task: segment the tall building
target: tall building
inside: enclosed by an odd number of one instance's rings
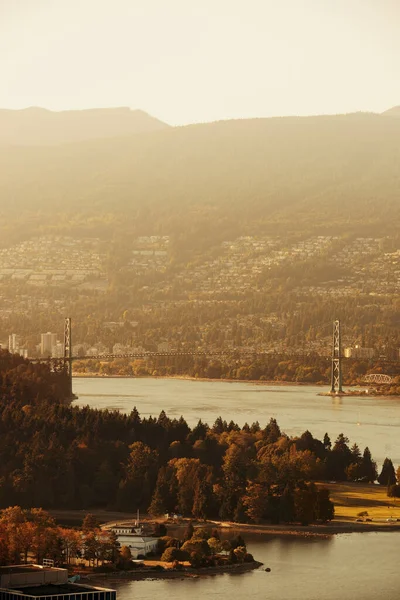
[[[8,348],[10,353],[14,353],[12,354],[18,353],[19,347],[19,337],[17,334],[13,333],[9,336]]]
[[[41,334],[41,341],[40,350],[42,355],[47,356],[51,356],[53,347],[56,346],[57,342],[57,334],[49,332]]]
[[[344,357],[349,358],[368,359],[373,358],[375,352],[373,348],[363,347],[357,345],[354,347],[349,347],[344,349]]]

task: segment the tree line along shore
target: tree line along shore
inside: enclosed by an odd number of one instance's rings
[[[299,356],[289,354],[254,357],[254,355],[246,357],[236,356],[221,358],[184,356],[170,357],[152,357],[145,359],[118,358],[111,360],[103,360],[98,358],[74,361],[74,377],[179,377],[200,380],[244,381],[264,383],[289,384],[329,385],[331,374],[331,362],[329,357],[312,353]],[[392,383],[388,385],[369,385],[369,394],[374,395],[400,395],[400,378],[398,374],[398,365],[394,363],[386,364],[378,358],[374,359],[354,359],[343,361],[344,385],[366,387],[364,377],[370,373],[389,373],[392,377]]]
[[[46,511],[40,508],[24,509],[18,506],[2,509],[0,516],[0,566],[34,562],[40,565],[44,559],[52,560],[55,565],[68,568],[71,574],[83,576],[128,575],[138,578],[190,573],[194,570],[219,571],[234,569],[238,572],[256,568],[261,566],[246,549],[246,543],[240,534],[222,539],[218,528],[194,527],[190,521],[179,537],[168,535],[164,523],[152,522],[148,529],[152,536],[157,537],[157,546],[152,550],[138,556],[138,560],[132,560],[130,547],[120,544],[114,530],[101,527],[94,515],[87,513],[79,527],[70,528],[57,525],[55,519]]]
[[[156,418],[142,418],[136,409],[129,414],[63,405],[65,373],[50,370],[47,365],[35,365],[4,352],[0,357],[0,508],[16,505],[24,507],[39,506],[45,509],[102,509],[122,511],[142,510],[155,517],[175,512],[189,518],[206,519],[244,523],[301,524],[330,522],[336,513],[331,491],[335,483],[320,487],[317,482],[377,482],[395,499],[399,493],[398,476],[390,459],[386,458],[380,475],[368,447],[362,451],[342,433],[333,442],[326,433],[321,441],[306,430],[301,436],[290,437],[282,431],[274,418],[264,425],[257,422],[240,427],[232,421],[228,423],[220,417],[211,425],[201,422],[191,429],[183,418],[171,419],[163,412]]]

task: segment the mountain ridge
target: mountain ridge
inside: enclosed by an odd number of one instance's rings
[[[84,110],[52,111],[45,108],[34,106],[18,110],[6,109],[0,109],[0,145],[30,146],[47,146],[78,142],[93,139],[109,138],[161,130],[170,126],[142,110],[133,110],[127,107],[83,109]]]
[[[88,140],[57,146],[0,147],[0,208],[4,216],[0,236],[4,243],[11,237],[9,219],[15,219],[13,239],[56,230],[63,233],[84,231],[108,239],[117,236],[151,235],[155,232],[174,236],[184,250],[199,249],[239,236],[280,228],[281,232],[311,231],[318,235],[323,231],[373,231],[382,235],[395,228],[400,217],[398,197],[400,153],[400,119],[369,113],[348,115],[240,120],[172,127],[128,136]]]
[[[396,106],[395,106],[387,110],[382,113],[383,115],[388,116],[400,117],[400,105]]]

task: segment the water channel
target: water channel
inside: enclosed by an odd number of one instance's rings
[[[400,465],[400,397],[358,397],[334,398],[318,395],[328,389],[314,386],[272,386],[242,382],[198,381],[176,379],[130,378],[74,378],[73,388],[78,397],[77,405],[130,412],[135,406],[142,417],[158,416],[163,409],[170,418],[179,418],[182,414],[190,426],[195,425],[199,419],[212,425],[219,415],[228,421],[233,420],[241,426],[246,422],[250,424],[257,420],[264,427],[271,417],[276,418],[282,431],[290,435],[300,435],[307,429],[317,438],[322,439],[326,431],[334,442],[339,433],[344,433],[352,443],[357,442],[362,451],[368,445],[374,459],[381,465],[386,456],[390,457],[395,465]]]
[[[375,460],[381,465],[385,456],[390,456],[396,466],[400,465],[400,398],[347,397],[342,399],[319,396],[322,388],[299,386],[271,386],[242,383],[195,381],[171,379],[124,379],[74,378],[74,391],[78,396],[77,405],[130,412],[135,405],[143,417],[151,415],[157,416],[163,409],[170,418],[183,416],[191,427],[201,419],[211,425],[219,415],[228,421],[232,419],[240,425],[258,420],[263,427],[271,417],[276,418],[282,430],[290,435],[299,435],[308,428],[314,436],[321,438],[327,431],[333,441],[340,432],[346,434],[352,443],[357,442],[362,449],[368,444]],[[179,600],[190,597],[195,600],[205,597],[220,599],[270,598],[276,600],[377,600],[397,600],[400,596],[400,574],[397,555],[400,545],[400,533],[382,533],[342,534],[327,538],[273,537],[246,535],[249,550],[256,558],[271,568],[271,573],[260,570],[240,575],[220,575],[201,577],[197,579],[118,582],[107,582],[117,589],[119,600],[164,600],[169,597]]]

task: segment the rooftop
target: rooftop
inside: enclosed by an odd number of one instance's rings
[[[68,594],[83,593],[92,591],[97,588],[86,586],[82,586],[75,584],[71,584],[68,583],[64,584],[54,584],[33,586],[13,587],[10,589],[21,592],[25,595],[38,597],[47,596],[64,595]]]
[[[21,573],[30,573],[33,571],[41,571],[45,568],[38,565],[30,564],[25,565],[21,565],[1,566],[0,569],[0,575],[12,574]]]

